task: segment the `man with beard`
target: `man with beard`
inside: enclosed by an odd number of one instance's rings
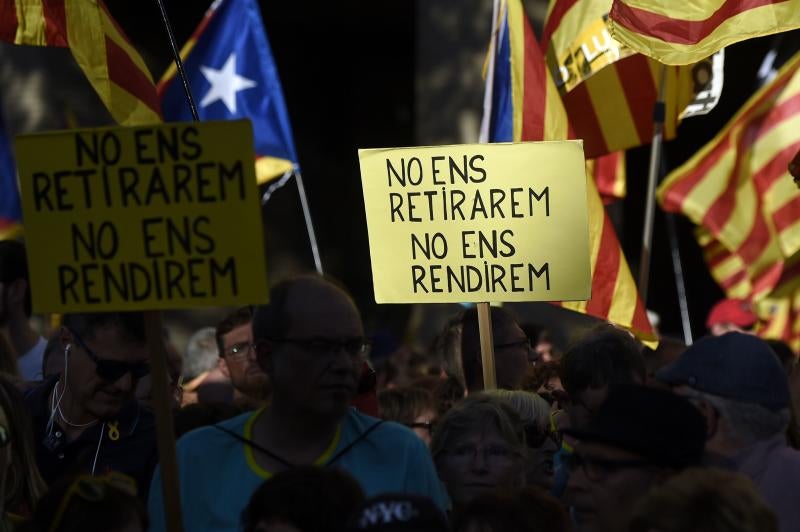
[[[222,374],[228,377],[234,389],[234,402],[243,406],[257,406],[266,399],[269,393],[269,385],[267,376],[257,362],[255,350],[253,347],[252,312],[248,306],[237,310],[228,316],[217,325],[216,332],[216,339],[221,361],[219,368]]]
[[[42,358],[48,342],[32,329],[29,320],[31,313],[31,297],[25,248],[22,243],[11,240],[0,241],[0,328],[17,355],[17,364],[21,377],[28,381],[40,380],[42,376]]]
[[[368,497],[387,492],[415,493],[431,498],[444,511],[446,498],[426,446],[411,430],[396,423],[379,421],[350,407],[370,344],[365,338],[361,317],[350,297],[341,289],[319,276],[295,278],[278,284],[271,291],[269,305],[257,308],[253,318],[252,327],[257,360],[268,376],[272,389],[270,400],[267,406],[216,425],[192,431],[178,440],[177,451],[185,531],[239,531],[242,513],[255,490],[273,474],[299,466],[312,465],[342,469],[354,477]],[[152,532],[162,531],[165,527],[160,474],[158,468],[153,478],[149,502]]]
[[[140,494],[145,494],[157,459],[154,421],[152,414],[135,400],[134,391],[138,380],[149,373],[143,313],[125,313],[90,313],[65,315],[60,333],[60,355],[65,359],[63,372],[27,392],[25,400],[32,417],[37,464],[44,479],[49,484],[62,477],[80,473],[100,474],[115,470],[136,479]]]

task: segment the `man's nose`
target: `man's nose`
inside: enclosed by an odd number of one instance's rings
[[[471,471],[474,473],[484,474],[488,473],[488,462],[486,458],[486,453],[482,449],[478,449],[473,456],[470,466]]]

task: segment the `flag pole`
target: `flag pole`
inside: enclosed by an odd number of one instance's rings
[[[304,185],[299,167],[295,167],[294,173],[304,217],[317,274],[323,275],[323,270],[316,237],[311,217]]]
[[[642,302],[646,308],[652,244],[652,238],[655,210],[655,189],[659,171],[663,137],[663,128],[665,116],[665,109],[664,98],[666,74],[666,65],[661,64],[658,98],[653,108],[653,135],[651,147],[647,192],[645,200],[646,205],[638,284],[639,291]]]
[[[693,342],[686,290],[678,240],[675,216],[671,213],[666,213],[666,220],[671,252],[676,289],[678,295],[678,299],[685,345],[690,346]]]
[[[176,42],[173,30],[169,21],[163,0],[156,0],[161,12],[162,20],[167,33],[173,56],[179,76],[181,79],[193,119],[196,122],[200,121],[196,106],[184,68]]]

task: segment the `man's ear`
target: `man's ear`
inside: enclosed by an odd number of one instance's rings
[[[713,406],[713,405],[704,400],[699,402],[697,406],[706,421],[706,440],[709,440],[715,436],[719,428],[719,414]]]
[[[70,331],[65,327],[61,325],[59,332],[59,340],[62,352],[72,348],[74,348],[74,340]]]

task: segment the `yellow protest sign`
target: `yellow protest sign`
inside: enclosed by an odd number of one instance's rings
[[[248,120],[73,130],[17,137],[16,143],[33,303],[36,312],[66,312],[187,308],[206,305],[225,306],[267,302],[268,289],[265,271],[260,205],[254,170],[252,130]]]
[[[502,144],[486,144],[359,150],[376,302],[381,303],[488,302],[585,300],[589,298],[591,279],[589,249],[586,180],[582,143],[575,141]]]

